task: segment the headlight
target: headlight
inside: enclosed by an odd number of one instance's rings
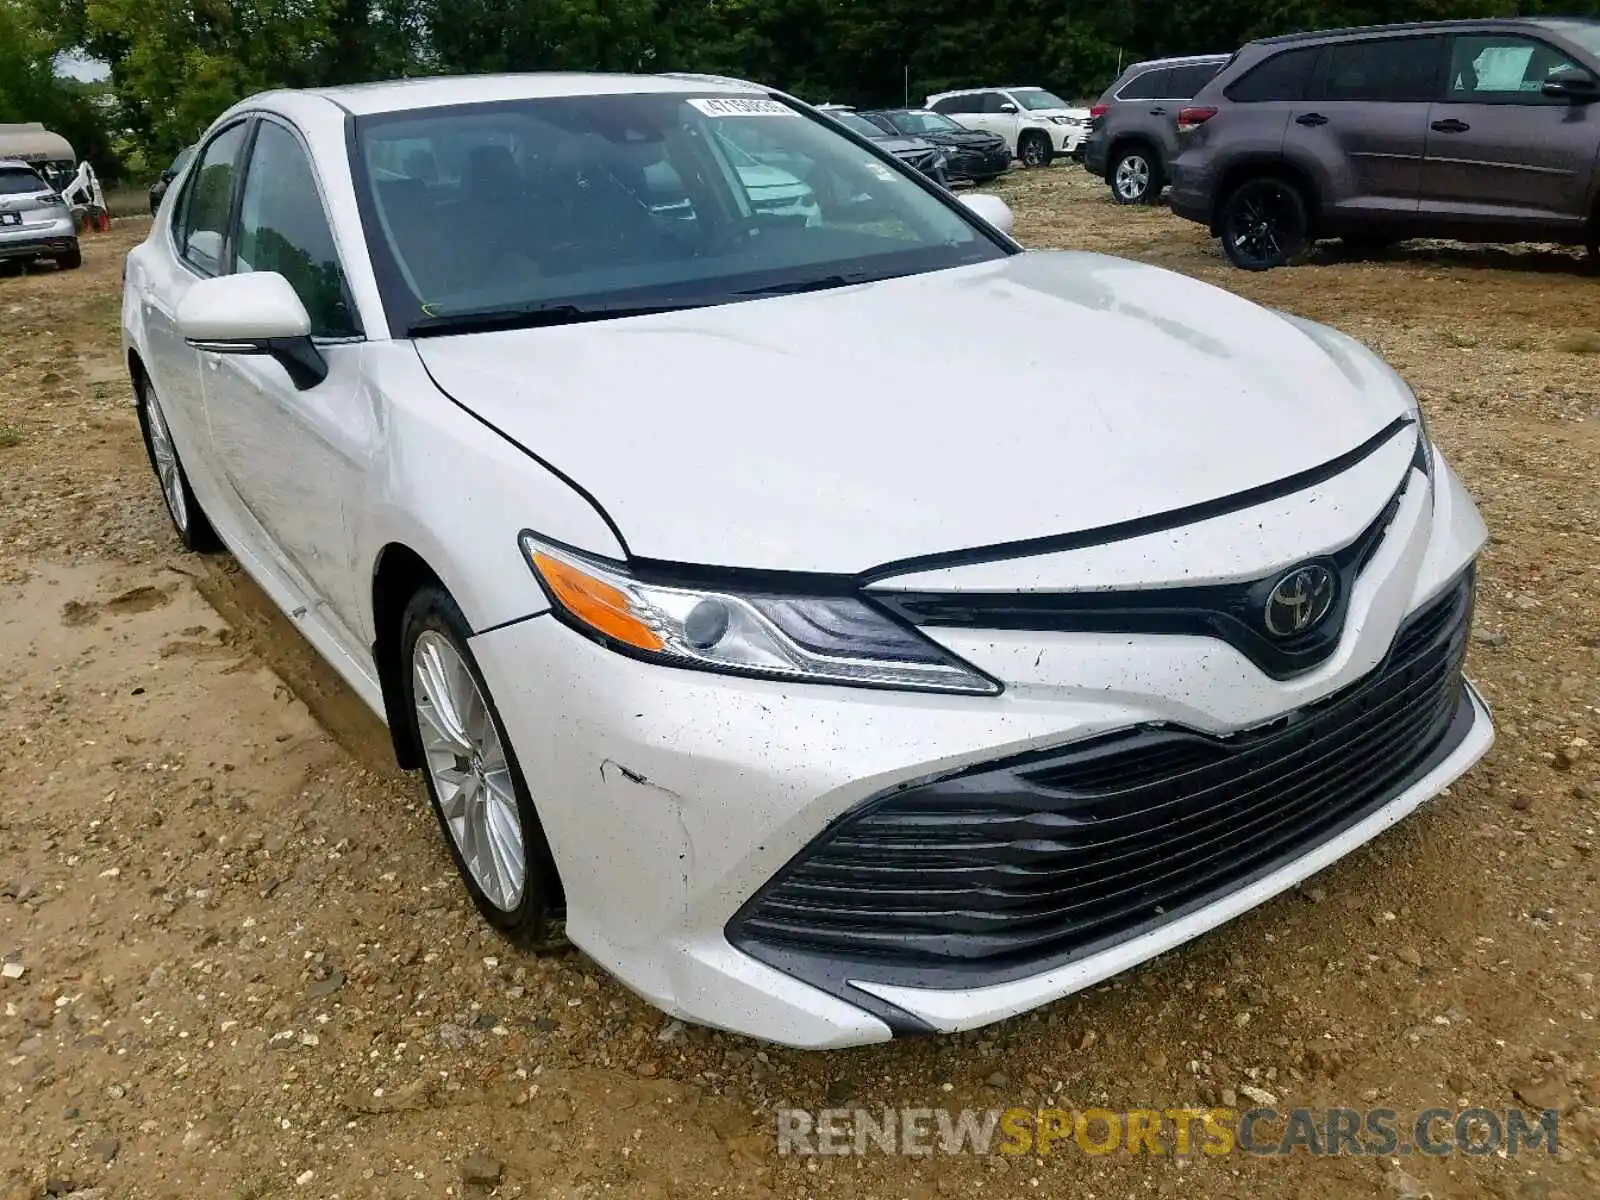
[[[1083,123],[1076,118],[1068,116],[1059,115],[1049,118],[1058,125],[1077,126]]]
[[[559,616],[567,625],[621,653],[667,665],[717,672],[839,684],[987,695],[999,694],[1000,686],[906,625],[902,625],[858,597],[842,594],[787,594],[777,591],[655,584],[635,577],[623,564],[583,554],[524,533],[520,546]]]

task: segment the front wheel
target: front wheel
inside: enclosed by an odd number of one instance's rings
[[[1053,152],[1051,143],[1048,135],[1038,131],[1033,131],[1023,135],[1018,147],[1018,156],[1024,166],[1030,168],[1046,167],[1050,164]]]
[[[1159,196],[1164,185],[1163,173],[1160,165],[1148,151],[1142,148],[1135,148],[1122,152],[1116,159],[1110,175],[1112,195],[1116,203],[1124,205],[1139,205],[1153,202]]]
[[[1260,177],[1241,183],[1225,200],[1220,224],[1223,250],[1230,262],[1241,269],[1259,271],[1272,269],[1289,263],[1305,250],[1310,240],[1309,219],[1305,202],[1295,185],[1279,178]]]
[[[413,737],[422,754],[423,771],[432,806],[470,897],[485,920],[514,942],[535,950],[565,945],[561,895],[553,859],[515,754],[468,643],[471,629],[451,596],[438,587],[425,587],[412,598],[402,619],[402,660],[406,665],[405,700]]]
[[[165,413],[149,381],[138,379],[135,385],[148,456],[160,484],[170,519],[184,548],[192,552],[206,553],[220,549],[221,544],[194,494],[180,460]]]

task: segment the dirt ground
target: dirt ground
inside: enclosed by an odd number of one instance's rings
[[[1368,262],[1324,252],[1308,265],[1253,277],[1230,269],[1203,232],[1158,209],[1120,210],[1076,167],[1003,181],[1028,245],[1105,250],[1157,263],[1342,328],[1384,353],[1419,392],[1433,430],[1490,523],[1470,670],[1498,714],[1499,742],[1490,757],[1442,799],[1296,893],[1090,993],[979,1033],[828,1054],[796,1053],[669,1023],[577,954],[524,957],[484,931],[459,887],[418,784],[385,762],[383,733],[228,560],[179,554],[141,448],[118,348],[119,263],[149,224],[131,217],[86,243],[81,272],[0,279],[0,729],[10,747],[0,767],[0,1196],[209,1197],[840,1197],[912,1200],[936,1196],[1461,1197],[1551,1198],[1600,1196],[1600,1035],[1595,1020],[1600,702],[1600,281],[1566,252],[1410,245]],[[1560,1153],[1435,1159],[1089,1156],[1067,1146],[1048,1157],[800,1158],[777,1155],[773,1110],[833,1106],[1157,1108],[1239,1102],[1240,1088],[1269,1091],[1280,1106],[1560,1108]]]

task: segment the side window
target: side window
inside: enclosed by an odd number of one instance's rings
[[[1259,64],[1226,89],[1227,98],[1235,102],[1290,102],[1302,100],[1308,93],[1321,51],[1317,46],[1282,51]]]
[[[1221,64],[1213,63],[1174,68],[1171,73],[1171,78],[1167,85],[1166,99],[1189,99],[1193,97],[1217,75]]]
[[[1453,102],[1534,104],[1565,103],[1561,98],[1545,97],[1542,93],[1543,84],[1552,74],[1577,66],[1571,59],[1543,42],[1513,35],[1473,35],[1454,37],[1446,97]]]
[[[1004,94],[997,92],[987,92],[977,98],[979,102],[977,110],[988,115],[1001,114],[1005,105],[1009,104],[1015,109],[1021,112],[1021,107]]]
[[[947,115],[953,113],[963,112],[962,98],[953,97],[939,100],[932,106],[931,111]]]
[[[1168,98],[1173,95],[1168,86],[1169,81],[1174,72],[1167,68],[1156,68],[1145,72],[1131,80],[1118,93],[1118,100],[1142,100],[1162,98]]]
[[[309,312],[312,336],[341,337],[359,334],[351,308],[332,233],[321,203],[312,167],[301,144],[286,128],[272,121],[261,121],[245,177],[235,258],[236,271],[273,271],[285,276]]]
[[[1420,102],[1434,100],[1438,94],[1438,79],[1445,40],[1437,37],[1399,39],[1339,43],[1327,46],[1321,99],[1332,101],[1361,101]]]
[[[205,148],[198,168],[190,175],[183,203],[178,208],[174,234],[181,256],[197,269],[209,275],[222,274],[226,238],[238,166],[239,153],[247,126],[242,122],[221,132]]]

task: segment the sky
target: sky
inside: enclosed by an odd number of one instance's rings
[[[55,68],[57,75],[89,82],[96,82],[106,79],[109,74],[109,66],[103,62],[82,55],[70,54],[57,55]]]

